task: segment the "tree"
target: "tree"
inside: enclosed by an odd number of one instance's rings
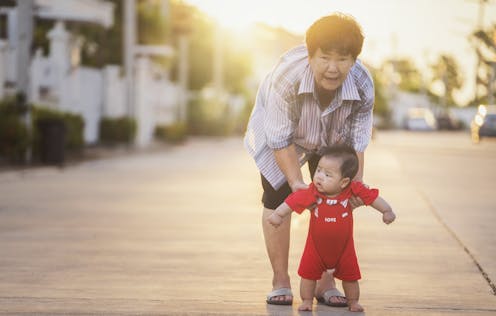
[[[453,95],[455,90],[457,90],[461,88],[463,84],[463,79],[459,71],[459,67],[455,59],[451,55],[443,54],[438,57],[437,63],[431,66],[433,76],[432,77],[431,92],[436,95],[442,105],[450,106],[455,104]],[[436,84],[442,87],[443,92],[440,95],[433,91],[432,88]]]
[[[383,69],[389,66],[392,67],[393,74],[396,78],[395,79],[395,83],[399,89],[403,91],[414,92],[420,92],[422,88],[422,77],[420,73],[416,67],[413,61],[407,58],[400,58],[396,59],[392,59],[388,60],[383,64]]]
[[[189,68],[189,89],[196,91],[201,90],[211,83],[213,79],[214,39],[216,30],[214,22],[204,15],[201,11],[194,7],[190,6],[185,7],[181,2],[175,1],[171,1],[171,11],[178,10],[178,6],[182,6],[181,11],[190,10],[188,19],[191,26],[181,26],[188,30],[189,42],[189,56],[188,60]],[[224,88],[229,92],[234,93],[238,93],[242,91],[244,87],[244,81],[251,72],[251,57],[249,52],[238,49],[238,45],[234,44],[234,39],[227,34],[226,30],[220,29],[223,34],[222,51],[224,66],[223,65]],[[171,36],[172,43],[176,44],[178,39],[182,34],[172,31]],[[172,79],[175,80],[177,76],[177,63],[172,67]]]
[[[385,87],[384,80],[383,76],[381,76],[382,72],[371,67],[368,67],[371,71],[374,83],[374,90],[375,98],[374,107],[373,111],[375,116],[381,117],[377,128],[389,128],[391,125],[391,110],[389,106],[385,91]]]
[[[496,95],[496,24],[491,29],[485,30],[478,30],[473,33],[470,38],[472,41],[478,58],[480,62],[476,71],[476,94],[472,103],[474,104],[487,103],[495,99]],[[479,93],[481,91],[481,96]]]

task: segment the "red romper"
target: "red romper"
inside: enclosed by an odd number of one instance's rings
[[[308,234],[304,251],[300,263],[298,274],[303,278],[313,280],[319,280],[323,272],[329,269],[335,269],[334,276],[340,280],[351,281],[359,280],[361,276],[353,240],[353,219],[351,206],[347,203],[352,194],[361,198],[367,206],[373,203],[378,195],[378,189],[369,189],[360,182],[353,182],[337,196],[331,198],[322,193],[318,192],[313,183],[306,189],[292,193],[285,201],[291,209],[299,214],[312,205],[317,205],[311,212],[311,216]]]

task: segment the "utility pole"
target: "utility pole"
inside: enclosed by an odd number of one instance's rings
[[[134,52],[136,41],[136,15],[135,0],[125,0],[124,5],[124,13],[123,11],[124,19],[124,39],[123,43],[124,59],[124,64],[126,79],[126,92],[127,112],[130,119],[135,118],[135,105],[134,76]],[[129,138],[129,144],[131,144],[133,140]]]
[[[192,24],[191,7],[181,2],[177,4],[172,12],[171,22],[172,26],[172,31],[178,34],[178,52],[179,56],[178,63],[178,82],[180,89],[178,97],[177,118],[176,118],[179,123],[185,123],[187,116],[188,95],[189,85],[188,87],[189,77],[189,35],[192,30]]]
[[[496,62],[494,61],[492,62],[491,63],[491,67],[490,76],[488,82],[488,104],[492,105],[495,104],[494,101],[494,85],[496,78]]]
[[[16,69],[17,77],[16,79],[17,83],[18,98],[17,99],[19,106],[25,107],[25,116],[24,114],[25,125],[29,134],[31,131],[31,115],[29,106],[27,104],[29,89],[29,67],[31,59],[31,50],[33,34],[33,0],[17,0],[17,45],[16,49],[17,53]],[[26,163],[29,164],[32,158],[32,152],[31,147],[28,146],[24,158]]]

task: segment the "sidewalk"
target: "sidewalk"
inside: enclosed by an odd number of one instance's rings
[[[293,216],[290,266],[295,302],[292,307],[265,305],[265,295],[270,289],[271,276],[260,224],[259,179],[253,163],[244,151],[239,139],[218,140],[192,139],[184,146],[172,147],[167,150],[86,162],[62,169],[52,168],[31,171],[0,173],[0,315],[313,315],[296,311],[299,304],[297,266],[306,235],[308,214]],[[367,152],[367,182],[380,188],[383,196],[394,206],[398,221],[388,226],[382,223],[380,215],[372,209],[360,208],[355,215],[355,238],[362,271],[361,301],[366,313],[349,313],[346,309],[315,305],[315,315],[496,315],[496,298],[470,258],[433,214],[429,204],[405,178],[399,163],[391,152],[380,146],[370,146]]]

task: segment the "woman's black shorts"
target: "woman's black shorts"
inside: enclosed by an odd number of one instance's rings
[[[291,190],[288,183],[286,182],[277,190],[275,190],[265,177],[261,174],[261,180],[263,189],[262,202],[265,208],[270,209],[275,209],[281,204],[282,204],[287,197],[291,192]],[[311,177],[313,178],[320,156],[314,154],[308,161],[308,166]]]

